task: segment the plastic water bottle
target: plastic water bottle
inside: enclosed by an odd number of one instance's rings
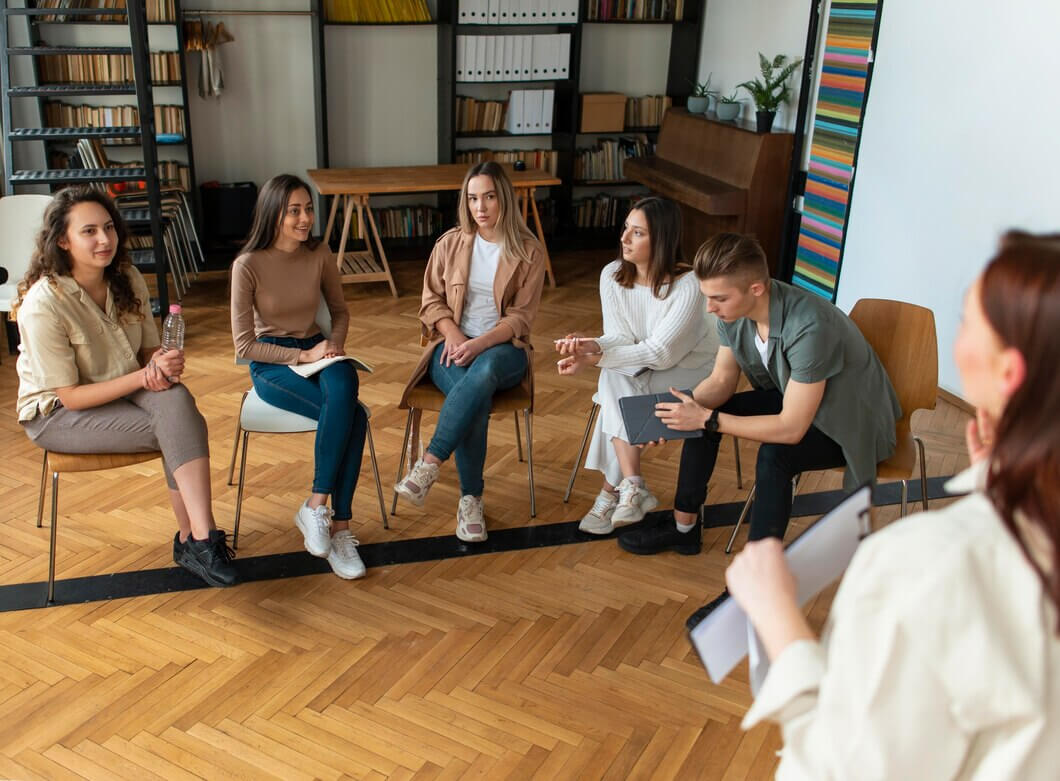
[[[169,313],[164,321],[161,342],[163,350],[175,349],[182,350],[184,345],[185,323],[182,313],[182,307],[178,303],[169,306]]]

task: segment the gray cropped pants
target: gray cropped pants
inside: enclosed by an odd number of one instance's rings
[[[197,408],[193,397],[183,384],[177,384],[164,391],[141,390],[101,406],[83,410],[73,410],[57,405],[49,415],[41,415],[23,424],[28,437],[38,446],[47,450],[66,453],[132,453],[159,450],[163,455],[163,467],[168,486],[172,489],[177,488],[171,472],[186,463],[209,454],[206,422]]]

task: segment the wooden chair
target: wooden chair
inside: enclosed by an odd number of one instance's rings
[[[519,413],[523,413],[526,442],[526,456],[530,501],[530,516],[536,518],[536,505],[533,466],[533,365],[531,360],[527,366],[526,382],[495,393],[492,402],[490,415],[513,413],[515,419],[516,441],[519,460],[524,462],[522,444],[520,438]],[[407,403],[400,408],[409,409],[395,483],[395,487],[404,476],[406,461],[412,462],[416,455],[413,451],[413,442],[418,452],[420,440],[420,427],[423,411],[440,412],[446,396],[426,377],[408,394]],[[394,490],[391,513],[396,514],[398,495]]]
[[[51,521],[48,581],[47,586],[47,604],[53,603],[57,531],[58,486],[60,473],[98,471],[123,467],[141,463],[162,457],[161,451],[153,451],[138,453],[104,453],[82,454],[61,453],[45,450],[43,455],[41,481],[38,506],[37,527],[41,529],[47,475],[50,470],[52,476]]]
[[[901,480],[901,516],[906,515],[908,500],[908,482],[913,476],[915,466],[919,463],[922,506],[926,512],[928,505],[924,440],[911,432],[911,415],[918,409],[935,410],[938,391],[938,351],[934,317],[931,310],[910,303],[881,299],[860,299],[849,314],[878,356],[897,394],[902,413],[896,424],[896,446],[894,455],[877,465],[877,479],[882,480]],[[737,533],[753,502],[754,490],[753,485],[726,548],[726,553],[730,553]]]

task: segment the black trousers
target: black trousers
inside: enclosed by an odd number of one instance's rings
[[[840,445],[812,425],[798,444],[761,443],[756,466],[756,495],[750,515],[750,540],[772,537],[783,538],[790,517],[792,501],[792,479],[801,472],[844,466],[845,460]],[[706,499],[708,482],[715,466],[721,435],[706,433],[703,437],[684,440],[674,504],[676,510],[697,514]],[[755,390],[735,394],[718,411],[732,415],[745,416],[780,414],[783,403],[783,396],[776,390]]]

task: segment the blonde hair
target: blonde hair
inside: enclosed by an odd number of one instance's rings
[[[519,211],[513,186],[502,166],[493,161],[485,161],[476,164],[469,168],[464,178],[459,195],[458,216],[460,230],[467,234],[477,233],[477,224],[473,217],[468,201],[468,188],[471,179],[477,176],[487,176],[492,179],[499,203],[499,213],[497,223],[497,233],[502,253],[522,261],[529,261],[529,256],[524,246],[524,241],[528,239],[536,241],[536,237],[528,228]]]

